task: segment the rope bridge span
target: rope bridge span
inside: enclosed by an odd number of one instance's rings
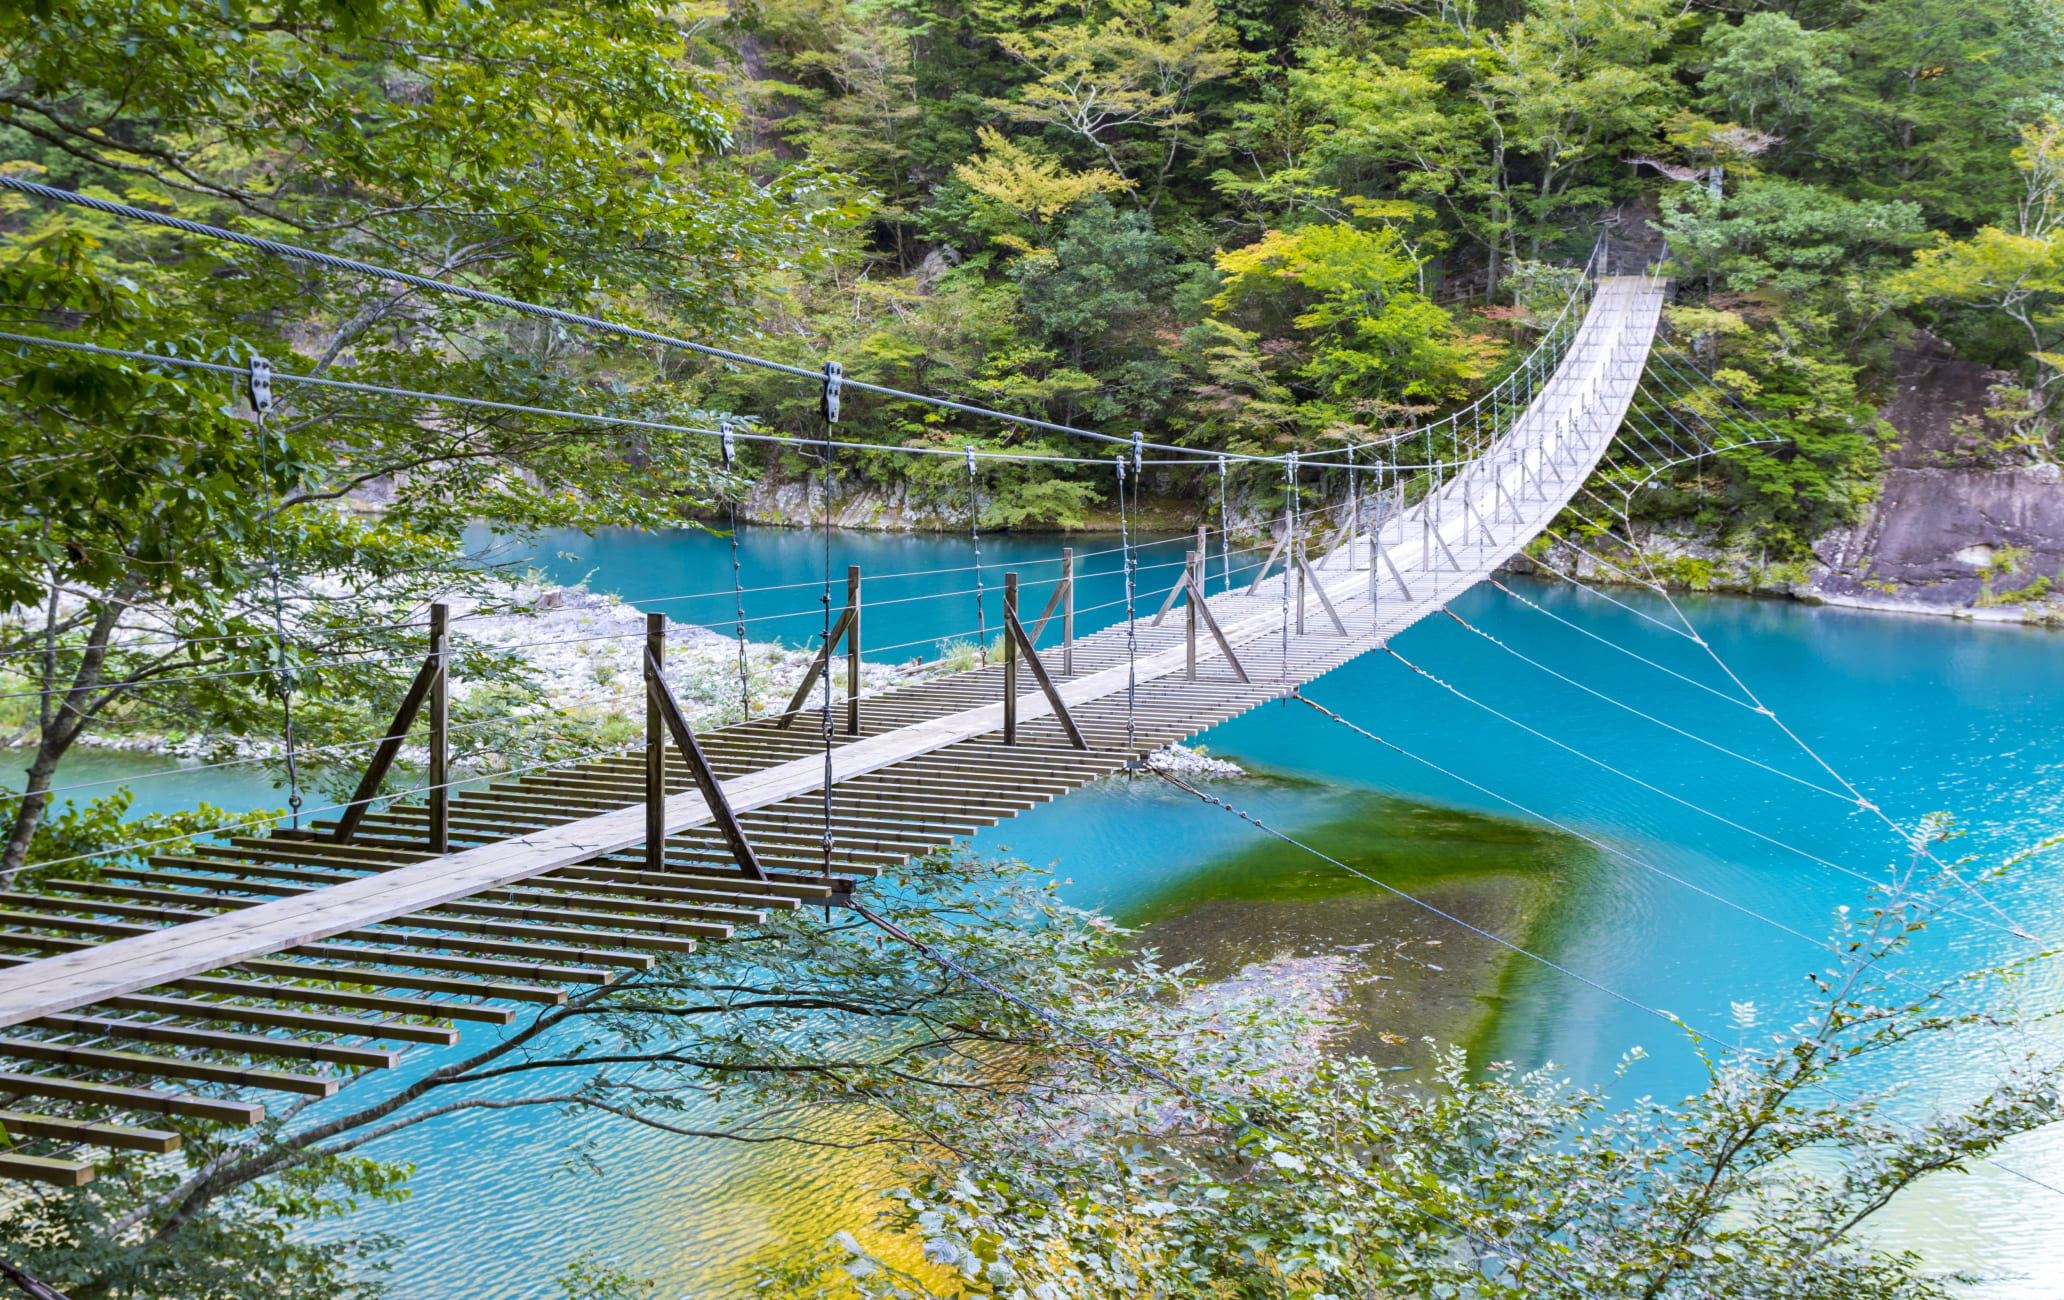
[[[850,576],[848,608],[786,713],[695,734],[665,685],[663,619],[648,633],[646,750],[518,774],[473,792],[455,790],[433,754],[430,795],[420,803],[377,807],[380,779],[420,707],[438,724],[445,703],[443,632],[356,799],[302,828],[238,837],[27,892],[0,892],[0,1128],[44,1145],[0,1150],[0,1177],[79,1185],[94,1172],[77,1148],[171,1151],[180,1139],[153,1116],[254,1124],[266,1114],[252,1092],[326,1097],[358,1071],[395,1064],[394,1044],[456,1042],[455,1022],[510,1023],[514,1004],[563,1004],[569,987],[603,985],[783,910],[843,900],[865,879],[1139,761],[1143,755],[1236,716],[1381,645],[1496,570],[1553,522],[1613,444],[1638,390],[1663,301],[1662,283],[1648,276],[1603,276],[1556,364],[1501,433],[1407,504],[1398,490],[1357,501],[1320,547],[1291,510],[1281,539],[1252,582],[1207,598],[1203,539],[1154,614],[1076,639],[1067,569],[1046,612],[1028,628],[1006,583],[1003,656],[986,667],[859,697],[860,577]],[[839,644],[846,645],[849,695],[835,720],[827,698],[819,726],[793,726]],[[1035,649],[1056,613],[1062,645]]]

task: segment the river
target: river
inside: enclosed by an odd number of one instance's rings
[[[1208,732],[1200,742],[1274,777],[1238,787],[1241,802],[1283,830],[1321,835],[1330,851],[1390,879],[1449,877],[1518,851],[1543,897],[1510,939],[1627,999],[1730,1035],[1735,1003],[1754,1002],[1764,1023],[1785,1023],[1816,952],[1777,927],[1824,934],[1838,905],[1866,903],[1866,886],[1840,868],[1879,875],[1901,848],[1880,820],[1823,791],[1836,781],[1766,716],[1720,697],[1731,683],[1658,596],[1616,588],[1605,596],[1536,582],[1511,584],[1547,614],[1482,585],[1454,609],[1502,646],[1449,619],[1430,619],[1396,640],[1397,652],[1480,703],[1472,703],[1386,655],[1365,656],[1311,685],[1308,694],[1442,769],[1401,757],[1296,704],[1270,705]],[[411,1202],[359,1216],[410,1240],[396,1277],[402,1297],[544,1298],[564,1260],[587,1248],[664,1282],[664,1297],[735,1295],[750,1262],[864,1219],[870,1200],[839,1160],[712,1147],[543,1111],[463,1115],[397,1136],[376,1153],[418,1165]],[[1721,598],[1676,600],[1716,654],[1819,756],[1902,823],[1934,809],[1953,812],[1967,832],[1957,850],[1994,856],[2064,827],[2064,644],[2052,632]],[[1057,866],[1067,900],[1134,919],[1175,918],[1265,875],[1274,899],[1341,895],[1338,873],[1161,783],[1097,785],[982,834],[975,845]],[[1557,1063],[1582,1082],[1606,1082],[1628,1048],[1647,1049],[1620,1092],[1672,1098],[1700,1085],[1700,1067],[1679,1033],[1639,1008],[1529,959],[1515,961],[1474,1040],[1484,1058]],[[1972,1175],[1932,1180],[1892,1207],[1882,1233],[1939,1265],[2022,1275],[1986,1283],[1981,1295],[2015,1297],[2064,1295],[2064,1200],[2001,1167],[1979,1166]],[[538,553],[553,577],[644,600],[692,590],[717,594],[654,607],[718,625],[730,616],[728,544],[704,534],[557,539]],[[915,601],[869,611],[868,636],[882,658],[907,658],[973,625],[972,571],[867,581],[870,601],[953,592],[952,603]],[[1901,1065],[1908,1113],[1964,1095],[2023,1040],[1967,1034],[1936,1042]],[[835,536],[833,562],[882,574],[970,565],[968,538]],[[1939,974],[2011,960],[2027,947],[2001,930],[1951,919],[1926,936],[1909,969]],[[2064,871],[2041,857],[1985,893],[2031,932],[2064,933]],[[743,538],[755,584],[805,583],[822,575],[822,535],[754,529]],[[194,773],[140,783],[139,811],[202,798],[237,808],[263,802],[266,791]],[[1012,535],[982,542],[989,628],[1002,568],[1050,578],[1058,540]],[[1999,1164],[2064,1187],[2064,1129],[2012,1143]],[[748,612],[802,611],[767,623],[798,641],[815,625],[814,594],[799,586],[747,596]],[[2013,997],[2031,1014],[2064,1010],[2064,981],[2050,962],[2017,984]],[[65,782],[124,775],[164,763],[94,755],[66,767]],[[1085,558],[1084,607],[1116,596],[1115,558]],[[610,1135],[599,1175],[567,1161],[579,1140]],[[1568,829],[1543,838],[1516,804]],[[2028,1031],[2054,1057],[2058,1029]]]

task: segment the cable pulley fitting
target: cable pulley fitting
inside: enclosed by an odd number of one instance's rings
[[[253,356],[249,363],[247,384],[250,401],[255,412],[262,415],[270,412],[274,401],[272,381],[274,371],[270,362],[264,356]]]
[[[823,370],[823,383],[821,413],[827,423],[836,423],[840,417],[841,393],[843,382],[843,370],[840,362],[833,360],[825,363]]]

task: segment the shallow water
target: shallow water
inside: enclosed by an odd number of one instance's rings
[[[1454,607],[1508,650],[1447,619],[1428,620],[1397,640],[1396,651],[1481,702],[1472,704],[1388,656],[1366,656],[1311,685],[1307,693],[1426,761],[1399,756],[1296,704],[1270,704],[1203,736],[1206,746],[1297,779],[1234,787],[1243,806],[1285,831],[1325,830],[1329,850],[1409,887],[1427,862],[1386,850],[1415,806],[1458,810],[1540,827],[1536,813],[1595,843],[1556,853],[1547,901],[1514,941],[1614,992],[1605,994],[1530,960],[1515,964],[1481,1048],[1528,1065],[1552,1059],[1582,1081],[1604,1081],[1630,1046],[1649,1050],[1624,1090],[1670,1097],[1699,1085],[1699,1067],[1676,1031],[1643,1008],[1663,1009],[1731,1037],[1731,1002],[1755,1001],[1765,1023],[1783,1023],[1817,951],[1779,926],[1821,936],[1838,905],[1866,903],[1866,883],[1900,855],[1900,840],[1767,717],[1721,696],[1740,692],[1655,596],[1512,583],[1549,611],[1694,680],[1695,686],[1599,643],[1485,586]],[[737,1294],[744,1262],[853,1224],[866,1213],[851,1163],[721,1148],[538,1111],[459,1116],[398,1136],[378,1153],[419,1165],[411,1203],[361,1216],[411,1239],[399,1276],[401,1296],[546,1297],[559,1264],[587,1247],[665,1281],[664,1296]],[[1679,605],[1719,655],[1804,743],[1902,824],[1929,810],[1953,811],[1969,832],[1958,850],[1994,854],[2064,826],[2064,642],[2055,633],[1737,600],[1679,598]],[[975,845],[1055,865],[1069,901],[1141,917],[1167,916],[1226,889],[1226,869],[1264,853],[1304,890],[1324,888],[1317,863],[1159,782],[1110,782],[1088,789],[982,834]],[[1934,1180],[1893,1207],[1885,1232],[1940,1265],[2023,1275],[1986,1284],[1982,1295],[2064,1295],[2064,1199],[2013,1174],[1983,1165],[1968,1177]],[[728,544],[706,536],[623,536],[565,542],[557,573],[638,599],[696,582],[728,587]],[[1973,1034],[1938,1042],[1902,1064],[1907,1114],[1964,1094],[2018,1044]],[[2027,951],[1971,901],[1977,921],[1950,919],[1925,937],[1910,966],[1917,975],[1995,964]],[[2064,934],[2064,871],[2040,858],[1984,893],[2025,928]],[[852,553],[883,572],[968,563],[967,539],[840,537],[835,566]],[[821,537],[750,532],[753,573],[822,574]],[[912,603],[870,618],[870,643],[891,623],[932,642],[973,622],[971,593],[957,616]],[[2064,1188],[2064,1131],[2018,1142],[1999,1162]],[[2013,995],[2030,1012],[2064,1009],[2064,983],[2053,962],[2029,974]],[[241,803],[198,775],[154,782],[153,798]],[[985,563],[1007,550],[1021,567],[1058,552],[1054,538],[984,540]],[[602,1175],[561,1169],[575,1142],[609,1135]],[[722,626],[729,595],[720,591],[687,616]],[[1510,824],[1476,843],[1541,844]],[[931,589],[961,592],[969,575],[944,575]],[[2031,1030],[2054,1057],[2056,1029]],[[1602,701],[1546,668],[1613,697]],[[1370,822],[1364,842],[1339,829]]]

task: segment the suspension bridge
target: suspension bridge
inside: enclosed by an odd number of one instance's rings
[[[1660,279],[1648,273],[1591,277],[1505,395],[1503,417],[1448,429],[1465,454],[1344,502],[1330,521],[1301,518],[1294,455],[1284,462],[1292,492],[1274,547],[1252,576],[1210,592],[1208,539],[1202,533],[1166,590],[1130,590],[1126,620],[1078,638],[1071,560],[1036,618],[1005,577],[1002,653],[988,665],[867,695],[860,680],[868,606],[859,570],[847,574],[845,607],[785,711],[697,733],[666,682],[667,621],[651,615],[644,645],[644,750],[521,772],[474,789],[460,788],[447,766],[450,626],[440,609],[422,669],[352,799],[296,827],[236,835],[0,896],[0,1125],[16,1142],[0,1152],[0,1177],[76,1186],[93,1176],[92,1149],[172,1151],[181,1138],[164,1116],[250,1125],[265,1118],[264,1093],[325,1097],[363,1070],[394,1066],[406,1044],[453,1044],[460,1023],[509,1024],[523,1005],[553,1005],[790,909],[850,902],[871,877],[1142,760],[1383,645],[1507,563],[1566,508],[1619,438],[1647,366],[1664,294]],[[430,783],[423,799],[383,800],[383,777],[420,720],[430,733]],[[843,671],[846,697],[833,708],[829,681]]]

